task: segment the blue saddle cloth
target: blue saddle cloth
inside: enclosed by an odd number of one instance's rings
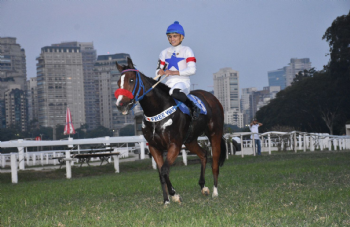
[[[187,97],[201,110],[200,113],[201,114],[207,115],[207,111],[205,106],[202,102],[198,97],[191,94],[190,93]],[[185,104],[180,101],[176,99],[174,99],[180,110],[185,114],[190,115],[190,110]]]

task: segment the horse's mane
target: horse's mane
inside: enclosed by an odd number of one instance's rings
[[[164,93],[169,94],[170,88],[162,82],[158,84],[155,88],[155,89],[159,89],[164,92]],[[141,75],[145,77],[149,83],[153,86],[154,84],[158,82],[159,81],[157,81],[150,77],[148,77],[141,72],[139,71]],[[123,70],[130,69],[132,69],[126,65],[123,65]],[[133,69],[135,69],[134,67]]]

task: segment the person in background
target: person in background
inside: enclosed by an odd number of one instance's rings
[[[250,128],[251,133],[257,133],[252,135],[251,136],[252,141],[254,137],[255,147],[255,152],[257,155],[261,155],[261,144],[260,139],[258,133],[259,133],[259,129],[258,128],[264,124],[260,123],[255,119],[250,123],[249,129]]]

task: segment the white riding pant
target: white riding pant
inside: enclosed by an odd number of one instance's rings
[[[172,86],[171,87],[167,84],[171,89],[170,88],[169,95],[171,96],[173,94],[173,90],[176,89],[181,89],[179,90],[187,95],[190,93],[190,83],[184,82],[179,82],[177,83]]]

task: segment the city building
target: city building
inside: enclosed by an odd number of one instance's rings
[[[97,87],[97,91],[99,111],[99,119],[100,125],[114,130],[114,135],[118,135],[119,130],[123,127],[130,123],[134,123],[134,117],[132,113],[125,115],[118,111],[116,104],[116,98],[114,97],[114,93],[118,88],[118,82],[121,76],[121,75],[116,66],[116,62],[121,65],[127,65],[127,58],[131,55],[123,53],[118,54],[108,55],[99,55],[94,65],[95,83]]]
[[[268,71],[268,78],[269,86],[280,86],[280,89],[283,90],[286,86],[286,78],[285,71],[283,68],[281,69],[270,71]]]
[[[253,118],[254,119],[257,111],[264,106],[268,104],[271,100],[275,98],[277,93],[281,90],[279,86],[267,86],[269,87],[264,87],[263,90],[257,91],[256,88],[249,88],[243,89],[241,103],[244,104],[244,110],[243,114],[245,114],[244,118],[244,122],[245,126],[249,125],[249,124]]]
[[[298,74],[298,72],[311,69],[311,63],[309,58],[304,58],[300,59],[296,58],[292,58],[290,61],[289,65],[277,70],[268,71],[268,76],[269,86],[280,86],[281,90],[285,89],[285,87],[290,86],[294,79],[296,74]]]
[[[253,93],[257,91],[258,90],[254,87],[250,88],[243,88],[242,91],[241,99],[240,103],[241,107],[241,111],[243,115],[243,122],[244,126],[250,125],[249,124],[254,117],[255,113],[252,112],[251,103]]]
[[[22,119],[27,118],[27,114],[25,110],[22,109],[22,107],[17,107],[18,102],[17,94],[22,93],[17,90],[19,90],[25,93],[26,91],[26,79],[27,75],[26,68],[26,59],[25,50],[16,42],[16,38],[10,37],[0,37],[0,127],[9,127],[9,125],[20,125],[22,130],[26,129],[26,125],[22,127]],[[11,102],[5,103],[6,95],[4,94],[8,94],[7,98],[11,96],[12,98],[16,97],[16,105],[11,107],[10,109],[7,105],[15,105]],[[12,111],[9,116],[9,112],[16,106],[16,115]],[[17,89],[14,97],[11,89]],[[18,111],[20,111],[23,110],[23,112],[19,114]],[[9,108],[7,111],[6,112],[6,108]],[[18,116],[22,116],[19,119]]]
[[[56,125],[65,125],[66,119],[66,110],[68,106],[71,112],[73,125],[76,129],[81,127],[85,122],[84,80],[83,73],[82,55],[80,47],[69,47],[48,46],[41,48],[40,57],[37,57],[37,83],[38,105],[38,120],[41,125],[47,127],[56,127]]]
[[[224,120],[225,124],[235,125],[241,128],[243,127],[243,115],[240,111],[239,90],[239,72],[234,70],[231,68],[222,68],[217,72],[213,74],[214,86],[214,94],[223,106],[225,118]]]
[[[82,55],[83,76],[84,80],[84,92],[85,114],[85,122],[87,123],[88,129],[94,129],[100,125],[99,118],[99,108],[97,104],[96,106],[96,101],[98,98],[96,94],[97,87],[95,83],[94,73],[93,68],[94,70],[94,65],[96,61],[97,55],[92,42],[79,42],[73,41],[75,42],[63,42],[59,44],[54,44],[51,46],[64,47],[80,47],[80,51]]]
[[[37,84],[37,78],[35,77],[31,78],[27,81],[27,98],[28,116],[28,120],[29,122],[33,120],[38,120],[38,103]]]
[[[13,127],[21,130],[22,131],[26,131],[27,129],[27,107],[26,92],[21,89],[20,85],[17,85],[17,88],[15,88],[16,84],[15,86],[10,88],[5,91],[5,104],[6,124],[6,128],[8,128]]]

